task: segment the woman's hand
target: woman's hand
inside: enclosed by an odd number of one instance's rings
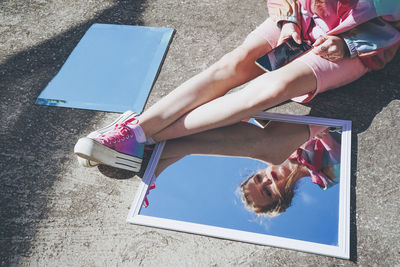
[[[277,45],[279,45],[287,40],[291,38],[297,43],[300,44],[302,43],[300,32],[300,28],[295,23],[291,22],[283,22],[281,30],[280,38],[279,39]]]
[[[313,51],[316,54],[330,61],[335,62],[339,61],[345,58],[347,54],[348,50],[347,46],[345,42],[342,38],[335,36],[327,36],[317,39],[313,45],[314,46]]]

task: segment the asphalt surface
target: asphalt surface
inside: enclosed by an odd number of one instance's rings
[[[251,0],[200,0],[196,1],[176,0],[131,1],[109,0],[88,1],[2,0],[0,4],[0,179],[0,265],[5,266],[234,266],[331,265],[393,266],[400,264],[400,178],[399,150],[400,112],[400,96],[399,55],[383,70],[369,74],[352,84],[321,95],[306,105],[288,102],[270,110],[275,112],[352,120],[353,124],[352,152],[351,245],[351,261],[287,250],[127,224],[125,219],[141,178],[133,173],[107,168],[84,169],[79,167],[72,152],[73,146],[78,138],[115,118],[115,114],[83,110],[37,106],[33,103],[42,90],[55,75],[85,32],[94,23],[104,23],[172,27],[176,32],[161,72],[147,102],[148,107],[185,80],[202,70],[241,43],[247,34],[267,17],[265,1]]]

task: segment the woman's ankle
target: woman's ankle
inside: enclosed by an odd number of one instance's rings
[[[146,135],[141,126],[139,125],[141,124],[136,124],[131,126],[130,126],[135,136],[137,142],[140,143],[145,143],[147,140]]]

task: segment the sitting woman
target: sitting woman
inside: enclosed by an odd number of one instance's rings
[[[229,53],[207,69],[190,79],[138,116],[129,116],[106,131],[100,131],[78,140],[74,151],[78,156],[88,160],[130,170],[137,170],[143,155],[144,143],[167,140],[200,132],[236,123],[257,113],[290,99],[302,102],[310,101],[319,93],[353,82],[371,70],[381,68],[392,59],[400,41],[400,32],[394,27],[384,20],[369,21],[375,17],[380,16],[394,20],[399,18],[399,9],[382,7],[379,11],[374,4],[384,2],[376,0],[290,0],[268,0],[268,6],[270,17],[248,36],[240,46]],[[298,42],[305,41],[314,43],[313,51],[307,53],[277,70],[265,73],[254,63],[257,59],[288,38],[292,38]],[[231,89],[248,82],[242,90],[227,94]],[[396,7],[396,3],[392,0],[384,3],[391,3]],[[357,31],[352,30],[357,26]]]

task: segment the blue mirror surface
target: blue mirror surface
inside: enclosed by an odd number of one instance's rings
[[[339,195],[339,179],[334,183],[323,189],[312,180],[310,175],[302,177],[296,184],[290,207],[275,217],[257,214],[245,207],[242,201],[241,184],[261,171],[268,169],[271,164],[259,159],[251,158],[244,152],[244,156],[209,155],[205,154],[199,155],[189,154],[180,159],[163,166],[155,182],[156,188],[148,192],[149,207],[142,207],[139,214],[144,215],[226,228],[270,235],[330,245],[338,245]],[[325,134],[337,141],[340,148],[341,130],[330,128]],[[340,162],[336,162],[334,168],[328,169],[340,176]],[[168,141],[164,152],[169,154]],[[174,141],[174,148],[180,144]],[[166,154],[160,157],[168,158]],[[225,139],[229,139],[229,136],[225,135]],[[192,145],[196,146],[192,139]],[[163,163],[160,159],[159,165]],[[229,131],[234,134],[233,130]],[[282,147],[286,145],[282,143]]]
[[[138,113],[142,111],[157,75],[173,34],[174,30],[170,28],[161,28],[137,26],[101,24],[94,24],[88,30],[73,51],[59,72],[47,86],[37,99],[36,104],[43,105],[77,108],[116,112],[123,112],[127,110],[132,110]]]

